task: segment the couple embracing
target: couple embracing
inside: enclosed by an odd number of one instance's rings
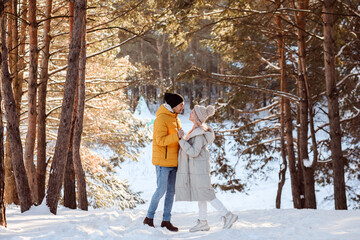
[[[211,184],[210,175],[210,155],[207,145],[211,144],[215,138],[214,132],[205,123],[208,117],[214,115],[216,109],[212,106],[205,107],[197,105],[191,111],[189,120],[193,122],[193,127],[186,135],[182,129],[178,115],[184,110],[184,100],[181,95],[173,93],[165,93],[164,99],[165,103],[158,109],[154,123],[153,146],[153,150],[152,161],[156,168],[157,184],[156,190],[151,200],[147,215],[143,222],[144,224],[154,227],[153,219],[160,200],[165,194],[163,218],[161,225],[171,231],[177,232],[178,228],[171,223],[171,213],[175,192],[176,194],[176,201],[198,201],[199,215],[196,225],[188,230],[191,232],[202,231],[208,231],[210,228],[207,222],[207,201],[223,216],[224,222],[223,228],[230,228],[234,222],[239,218],[228,210],[216,196]]]

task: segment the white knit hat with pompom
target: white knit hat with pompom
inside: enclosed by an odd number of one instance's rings
[[[194,108],[196,114],[199,120],[203,123],[207,120],[207,118],[214,115],[215,111],[215,107],[211,105],[209,105],[206,107],[201,106],[199,105],[195,105]]]

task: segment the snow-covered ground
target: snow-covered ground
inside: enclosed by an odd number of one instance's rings
[[[159,227],[161,220],[161,210],[155,218],[155,229],[143,225],[142,221],[145,214],[145,210],[91,210],[87,212],[79,210],[72,210],[64,208],[60,208],[57,215],[50,214],[46,206],[37,207],[32,207],[30,211],[21,214],[18,208],[9,207],[7,212],[8,228],[0,227],[0,239],[5,240],[45,239],[58,240],[69,239],[73,240],[80,239],[131,239],[135,240],[188,239],[199,239],[216,240],[220,239],[273,240],[358,240],[360,235],[360,212],[351,210],[347,211],[321,210],[296,210],[292,209],[282,210],[253,210],[233,211],[239,216],[239,220],[229,229],[223,230],[218,215],[212,211],[209,216],[210,231],[191,233],[187,230],[195,223],[196,215],[194,211],[174,212],[172,222],[181,229],[176,233],[170,232],[163,228]]]
[[[268,179],[252,184],[251,190],[246,193],[230,193],[218,192],[217,196],[227,208],[238,215],[239,219],[231,229],[223,230],[219,214],[210,206],[208,207],[209,213],[208,221],[211,228],[208,232],[189,233],[188,229],[195,224],[197,217],[197,202],[175,202],[173,208],[172,223],[180,229],[176,234],[160,227],[163,207],[163,199],[160,203],[155,219],[155,229],[142,225],[152,195],[156,187],[155,169],[151,162],[151,154],[152,148],[151,143],[144,149],[138,162],[128,162],[122,163],[118,173],[121,179],[128,179],[132,191],[141,192],[141,197],[146,200],[145,204],[139,205],[134,209],[124,211],[115,209],[92,209],[87,212],[60,207],[57,215],[52,215],[45,205],[33,207],[28,212],[21,214],[19,208],[14,206],[8,206],[7,211],[8,228],[0,227],[0,240],[35,239],[154,239],[205,239],[209,240],[216,239],[257,239],[266,240],[270,239],[309,240],[331,240],[360,239],[360,210],[337,211],[333,210],[333,203],[329,201],[322,201],[323,197],[332,191],[331,187],[319,189],[317,193],[318,205],[319,210],[295,210],[292,205],[289,179],[287,179],[283,190],[281,210],[275,209],[275,200],[277,185],[277,169]],[[192,125],[188,120],[188,112],[180,116],[185,132],[189,131]],[[150,123],[154,116],[146,109],[142,109],[142,112],[137,113],[139,117],[148,118]]]

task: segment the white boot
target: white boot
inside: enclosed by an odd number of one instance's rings
[[[193,227],[189,229],[190,232],[203,231],[209,231],[210,229],[209,224],[208,226],[207,220],[199,220],[198,218],[197,223],[194,227]]]
[[[237,221],[238,217],[238,216],[234,214],[229,211],[224,217],[223,215],[224,220],[224,224],[223,229],[227,229],[231,228],[232,224]]]

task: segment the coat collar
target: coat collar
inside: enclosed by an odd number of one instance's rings
[[[177,114],[173,112],[172,112],[165,107],[163,103],[158,110],[156,114],[157,117],[162,114],[170,115],[170,116],[175,118],[179,115]]]
[[[201,128],[200,127],[196,127],[189,135],[187,138],[187,141],[192,138],[196,136],[203,135],[206,139],[207,143],[210,144],[215,140],[215,135],[212,129],[209,131],[205,131]]]
[[[174,113],[174,112],[170,105],[166,103],[164,103],[163,106],[172,113]]]
[[[202,129],[203,128],[197,127],[189,134],[190,135],[186,138],[189,139],[196,136],[201,135],[202,135],[206,132]]]

